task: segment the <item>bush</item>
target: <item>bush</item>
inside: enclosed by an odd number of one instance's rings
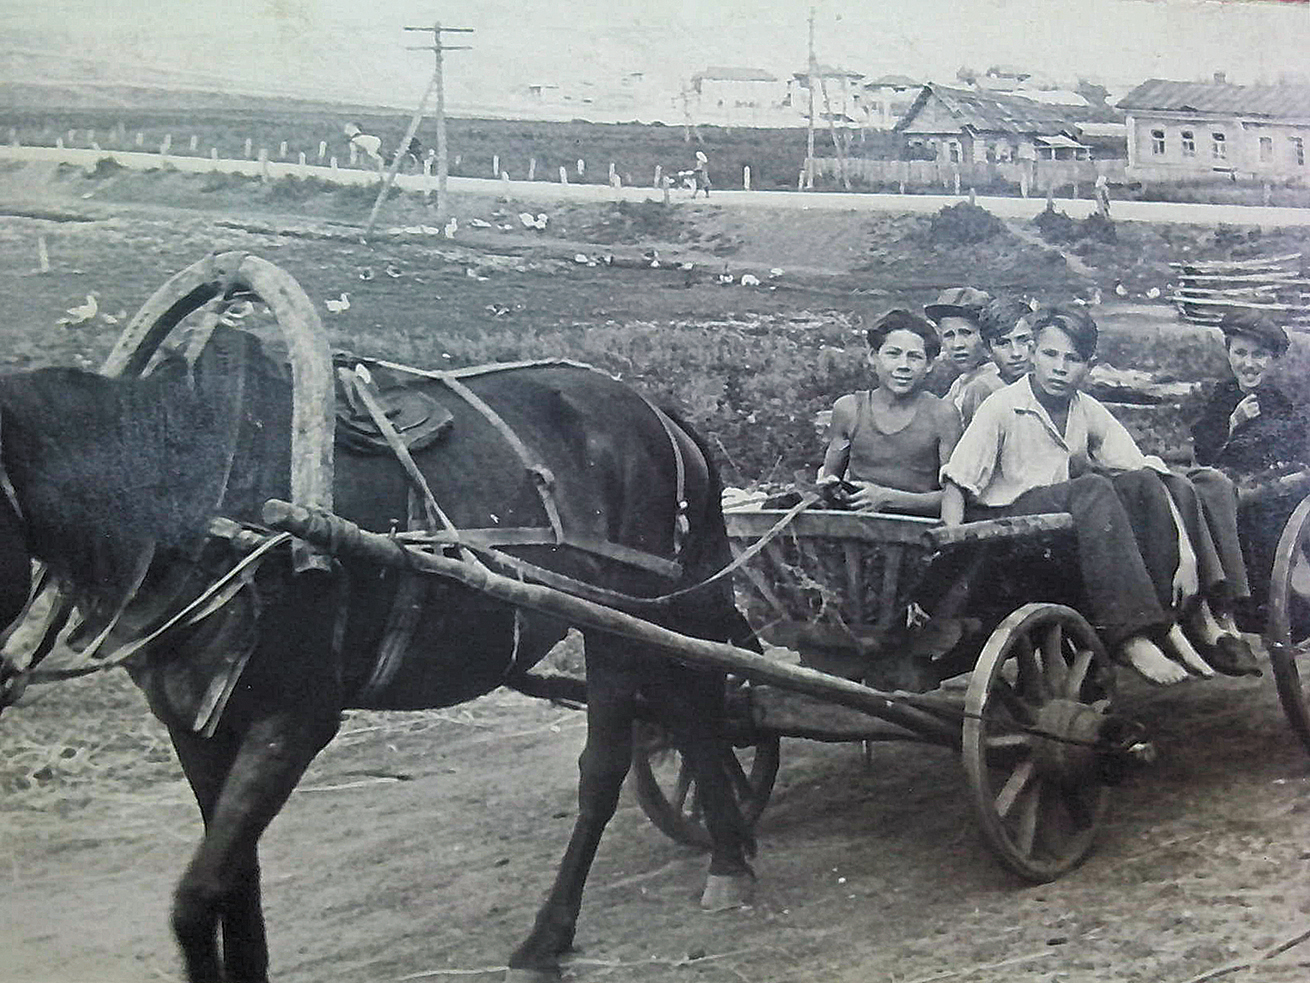
[[[1052,207],[1047,207],[1033,221],[1043,239],[1053,243],[1072,242],[1078,235],[1078,223],[1068,215]]]
[[[963,202],[957,205],[944,207],[932,218],[928,232],[930,241],[945,244],[977,244],[1007,232],[1005,225],[1001,220],[980,206]]]

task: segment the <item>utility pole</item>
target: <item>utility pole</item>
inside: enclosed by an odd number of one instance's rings
[[[435,65],[433,75],[416,112],[413,117],[381,189],[365,228],[365,236],[370,232],[380,206],[390,186],[422,118],[429,97],[435,90],[436,98],[437,165],[438,188],[437,211],[439,220],[445,220],[448,212],[447,180],[448,174],[448,158],[445,119],[444,78],[443,52],[455,50],[470,50],[471,46],[443,44],[442,33],[473,33],[473,29],[444,27],[438,21],[431,27],[404,27],[405,31],[432,32],[434,44],[426,46],[407,46],[407,50],[432,50],[435,54]]]
[[[805,184],[807,189],[813,189],[813,160],[815,152],[814,118],[815,114],[815,99],[814,88],[817,69],[814,41],[815,31],[815,7],[810,6],[808,22],[808,58],[807,81],[808,103],[807,153],[805,167]]]

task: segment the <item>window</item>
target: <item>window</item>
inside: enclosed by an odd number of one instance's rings
[[[1226,139],[1225,133],[1221,132],[1212,132],[1212,155],[1215,160],[1226,160],[1227,156]]]
[[[1165,152],[1165,133],[1163,129],[1151,129],[1152,151],[1154,155],[1163,155]]]
[[[1291,146],[1292,156],[1296,166],[1305,166],[1305,154],[1304,141],[1302,137],[1292,137],[1288,139]]]
[[[953,140],[948,142],[948,148],[949,160],[952,164],[961,162],[961,144]]]
[[[1261,163],[1268,163],[1272,161],[1273,157],[1273,142],[1272,137],[1262,135],[1259,139],[1259,159]]]
[[[1183,130],[1181,133],[1181,143],[1183,156],[1194,157],[1196,152],[1195,133],[1191,130]]]

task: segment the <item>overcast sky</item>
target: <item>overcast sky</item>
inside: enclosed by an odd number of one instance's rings
[[[447,56],[450,91],[456,103],[477,91],[500,93],[531,82],[565,83],[587,78],[603,84],[631,70],[671,88],[706,65],[764,68],[782,77],[805,67],[808,3],[803,0],[523,0],[446,0],[0,0],[0,68],[15,49],[48,53],[50,76],[73,75],[84,61],[107,63],[121,81],[149,80],[154,67],[174,81],[181,72],[202,83],[220,79],[234,88],[412,104],[425,86],[432,55],[404,50],[404,45],[426,43],[424,35],[404,33],[403,26],[434,22],[476,29],[473,35],[447,35],[448,43],[474,46]],[[982,70],[995,63],[1016,64],[1061,78],[1082,74],[1126,83],[1151,76],[1193,80],[1223,69],[1232,82],[1274,81],[1279,73],[1310,68],[1310,4],[1261,0],[816,0],[816,49],[821,60],[875,75],[892,72],[948,81],[962,64]]]

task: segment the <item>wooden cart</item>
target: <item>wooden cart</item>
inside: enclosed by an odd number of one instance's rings
[[[1095,631],[1075,608],[1050,553],[1072,546],[1071,519],[1065,514],[966,524],[950,529],[913,517],[817,511],[801,514],[739,577],[739,592],[751,622],[780,657],[873,684],[888,698],[887,712],[871,713],[770,683],[740,686],[735,709],[738,793],[745,815],[756,819],[766,806],[777,770],[781,736],[828,741],[912,741],[937,745],[960,752],[981,828],[1004,865],[1029,880],[1049,881],[1081,862],[1090,849],[1113,786],[1130,762],[1154,756],[1146,733],[1115,707],[1115,669]],[[1264,637],[1281,701],[1293,727],[1310,751],[1310,705],[1297,662],[1308,644],[1295,607],[1310,585],[1304,554],[1310,542],[1310,497],[1295,509],[1282,534],[1272,579],[1269,622]],[[647,816],[665,833],[686,844],[706,845],[694,784],[675,752],[650,728],[639,746],[632,782]],[[759,540],[783,515],[774,509],[728,511],[728,531],[740,548]],[[913,600],[927,591],[941,615],[924,621]],[[1032,571],[1037,577],[1008,578],[1014,570]]]

